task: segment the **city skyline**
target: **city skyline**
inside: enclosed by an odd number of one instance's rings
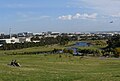
[[[87,0],[18,0],[4,0],[0,1],[0,9],[1,13],[0,14],[0,32],[4,32],[7,33],[9,32],[9,28],[12,28],[12,32],[21,32],[25,31],[34,32],[51,31],[66,32],[70,32],[89,31],[119,31],[120,21],[120,1],[118,0],[93,0],[95,1]]]

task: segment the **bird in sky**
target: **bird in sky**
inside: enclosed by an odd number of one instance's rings
[[[113,21],[110,21],[110,23],[113,23]]]

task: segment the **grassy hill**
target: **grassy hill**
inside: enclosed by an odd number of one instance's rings
[[[49,51],[55,49],[53,48],[59,49],[63,49],[75,43],[76,42],[72,42],[65,46],[55,45],[44,46],[38,47],[27,48],[16,50],[0,51],[0,81],[119,81],[120,79],[120,58],[112,58],[94,57],[89,57],[73,56],[70,54],[42,54],[34,55],[36,54],[27,55],[22,54],[24,55],[17,54],[19,55],[14,55],[14,53],[34,52],[39,51]],[[88,47],[78,47],[81,49],[97,49],[101,50],[99,49],[105,46],[95,45]],[[11,62],[11,61],[16,59],[21,65],[21,67],[16,67],[7,65]]]
[[[60,58],[58,53],[57,55],[4,55],[0,57],[0,81],[119,81],[120,79],[120,61],[119,59],[107,58],[103,58],[85,57],[84,58],[78,57],[74,57],[70,55],[61,55],[61,57]],[[21,67],[16,67],[7,65],[12,59],[16,59],[21,65]]]
[[[3,54],[8,55],[14,54],[13,55],[16,53],[19,53],[17,54],[27,52],[31,52],[44,51],[50,51],[54,49],[54,48],[59,49],[64,49],[65,47],[64,46],[56,45],[47,45],[49,46],[44,46],[36,47],[26,48],[14,50],[7,50],[3,51],[5,50],[0,50],[0,55],[5,55]]]
[[[36,47],[25,48],[21,49],[13,50],[0,50],[0,55],[12,55],[26,52],[31,52],[44,51],[50,51],[54,49],[63,49],[67,47],[68,47],[76,42],[77,41],[74,41],[70,42],[66,45],[56,45],[58,44],[53,45],[49,45]]]

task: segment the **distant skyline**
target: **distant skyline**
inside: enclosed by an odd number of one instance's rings
[[[28,31],[29,32],[39,32],[48,31],[67,32],[71,32],[90,31],[120,31],[120,0],[1,0],[0,3],[0,32],[9,33],[9,28],[11,28],[13,33],[20,32]],[[113,23],[109,23],[112,21],[113,21]]]

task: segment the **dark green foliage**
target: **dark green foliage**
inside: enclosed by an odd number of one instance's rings
[[[108,42],[107,40],[108,46],[108,48],[113,48],[120,47],[120,35],[114,35],[113,37],[109,38]]]
[[[68,36],[62,36],[60,40],[60,45],[64,45],[68,44],[68,43],[70,40]]]
[[[117,49],[116,51],[116,48],[120,47],[120,35],[116,34],[118,35],[114,35],[113,37],[109,38],[107,42],[108,46],[103,50],[108,53],[108,54],[113,53],[114,58],[115,57],[119,57],[119,53]]]
[[[37,41],[41,39],[37,36],[35,36],[31,38],[31,41],[35,41],[33,40]]]
[[[68,53],[73,54],[73,50],[71,49],[64,49],[63,51],[64,53]]]
[[[57,53],[61,53],[59,52],[63,50],[62,49],[58,49],[54,48],[54,51],[53,49],[51,53],[54,53],[52,54]]]
[[[120,55],[120,48],[115,48],[113,52],[114,52],[114,57],[118,58]]]
[[[27,42],[21,43],[9,44],[5,44],[1,47],[0,48],[2,50],[10,50],[19,49],[31,47],[35,47],[49,45],[57,44],[64,45],[68,44],[69,41],[72,41],[76,39],[73,37],[63,36],[59,36],[55,38],[53,37],[45,37],[44,39],[44,37],[40,39],[38,36],[34,36],[36,37],[31,38],[31,41],[40,41],[38,42]]]
[[[100,56],[101,54],[101,52],[100,51],[95,49],[96,50],[92,49],[80,49],[78,50],[80,54],[81,52],[83,55],[87,55],[92,54],[94,56]]]

